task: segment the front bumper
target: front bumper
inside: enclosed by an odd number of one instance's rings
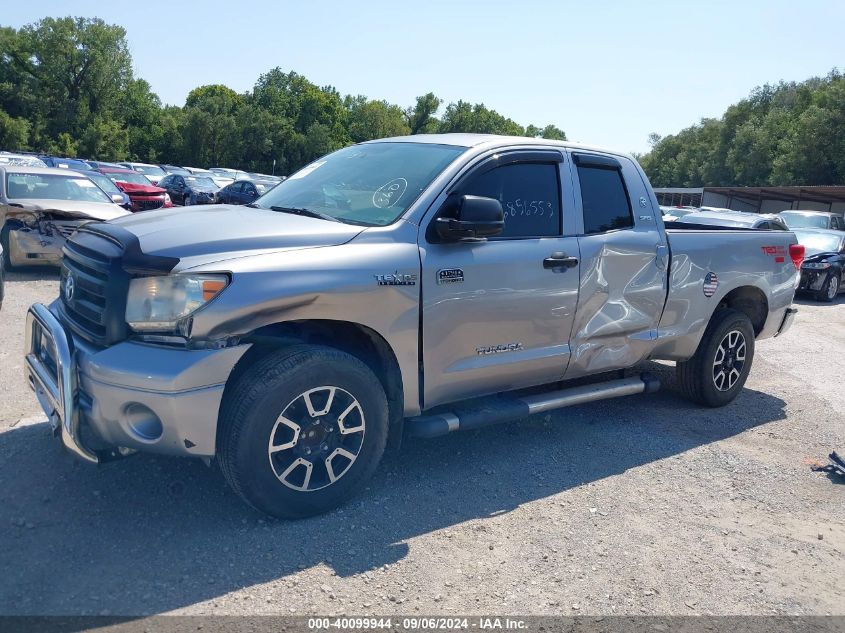
[[[829,271],[824,269],[802,269],[798,289],[799,292],[808,292],[806,291],[818,292],[822,290],[828,277]]]
[[[70,451],[85,461],[97,463],[116,453],[142,451],[176,455],[210,457],[215,454],[217,421],[225,384],[234,366],[250,345],[242,345],[214,350],[188,350],[153,346],[126,341],[104,349],[95,348],[67,333],[53,312],[43,304],[34,304],[27,314],[25,374],[53,428]]]
[[[14,229],[9,231],[9,258],[13,266],[33,266],[40,265],[59,266],[62,258],[62,248],[65,243],[65,237],[57,232],[51,235],[46,235],[34,229]]]

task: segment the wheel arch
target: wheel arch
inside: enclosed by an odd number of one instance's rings
[[[744,285],[731,290],[721,299],[713,311],[708,322],[711,322],[720,309],[732,309],[746,314],[751,321],[756,337],[762,332],[769,314],[768,301],[764,292],[758,287],[751,285]]]
[[[395,352],[383,336],[371,328],[359,323],[345,321],[312,319],[282,322],[263,326],[242,337],[243,342],[252,344],[250,348],[238,361],[230,374],[224,389],[224,400],[244,372],[257,361],[280,348],[296,344],[306,344],[321,345],[341,350],[359,359],[369,367],[382,383],[388,400],[390,429],[389,445],[397,446],[401,439],[404,414],[404,393],[401,370]]]

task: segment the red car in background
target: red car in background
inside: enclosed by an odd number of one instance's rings
[[[131,169],[109,168],[104,167],[97,170],[108,177],[125,193],[129,196],[131,211],[136,212],[150,210],[165,207],[173,207],[170,197],[164,189],[156,186],[145,176]]]

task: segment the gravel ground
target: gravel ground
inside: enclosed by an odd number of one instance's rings
[[[50,435],[34,398],[22,380],[23,317],[30,302],[50,300],[58,292],[55,274],[11,274],[0,319],[0,564],[0,614],[486,614],[845,614],[845,485],[807,468],[806,459],[823,460],[831,449],[845,450],[841,375],[845,374],[845,299],[831,305],[803,301],[794,328],[782,338],[761,342],[748,386],[735,402],[720,411],[696,408],[679,397],[666,366],[653,365],[669,382],[661,393],[591,404],[480,431],[406,444],[401,453],[387,459],[363,495],[331,514],[298,522],[270,521],[247,508],[226,488],[219,471],[194,461],[140,456],[96,469],[73,462]]]

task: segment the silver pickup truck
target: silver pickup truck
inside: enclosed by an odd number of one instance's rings
[[[311,163],[251,205],[154,211],[81,227],[65,245],[59,298],[49,306],[34,304],[27,315],[26,376],[65,446],[82,459],[97,463],[142,451],[215,459],[234,490],[257,509],[280,517],[301,517],[328,510],[355,492],[374,471],[390,437],[430,437],[580,403],[652,391],[660,385],[650,374],[610,379],[609,373],[652,359],[676,360],[681,390],[704,406],[722,406],[734,400],[749,375],[756,340],[777,335],[790,326],[803,251],[791,232],[724,229],[686,224],[667,229],[646,176],[630,155],[541,139],[456,134],[392,138],[348,147]]]

